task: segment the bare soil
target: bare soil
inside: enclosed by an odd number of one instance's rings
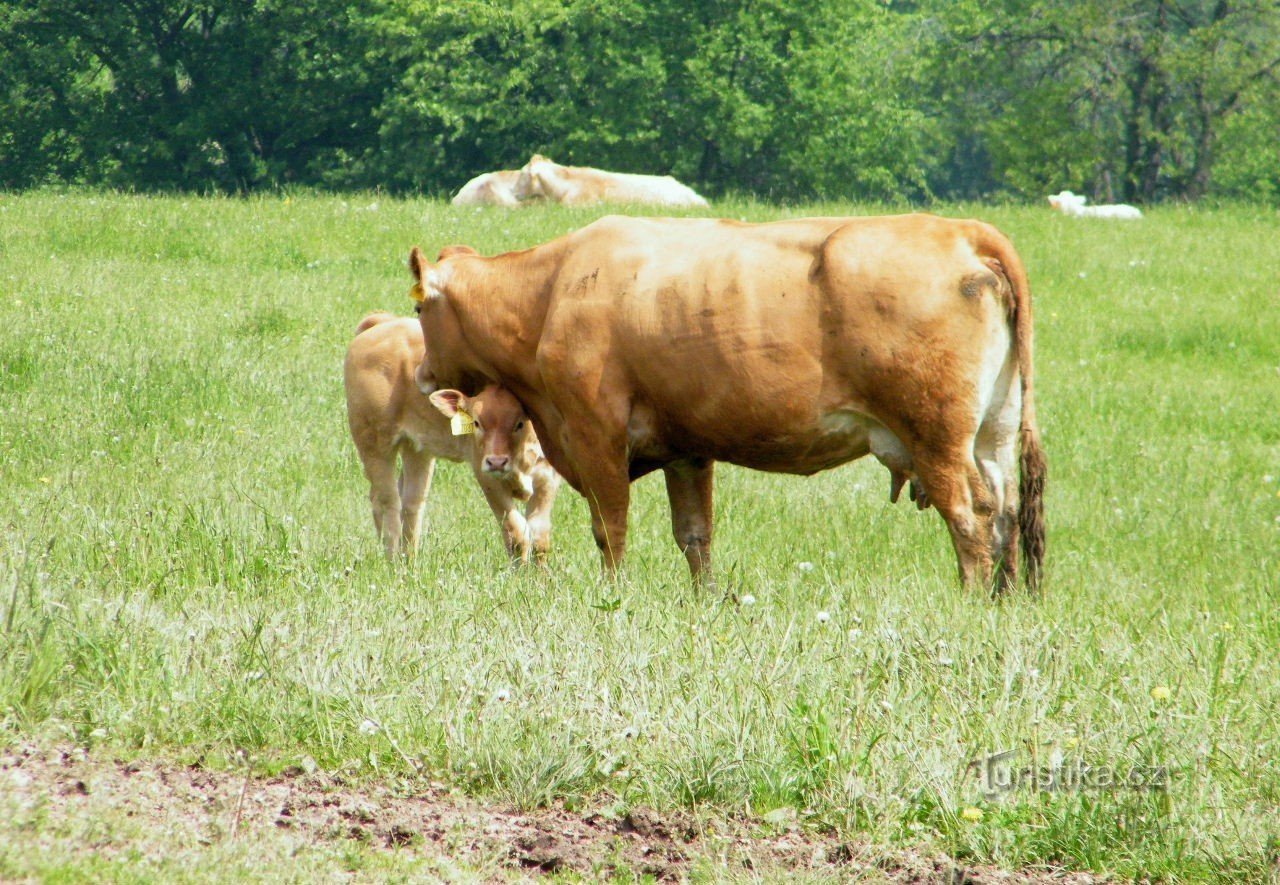
[[[444,858],[500,879],[518,880],[559,873],[570,878],[649,877],[665,881],[687,879],[691,874],[779,878],[798,873],[807,877],[897,883],[1069,883],[1075,885],[1105,881],[1094,875],[1050,870],[1005,871],[960,863],[944,855],[875,847],[789,825],[775,826],[756,821],[634,808],[620,815],[602,807],[574,813],[555,807],[526,812],[478,802],[435,783],[350,782],[339,775],[294,770],[275,777],[254,776],[163,762],[125,762],[78,748],[19,747],[0,752],[0,794],[12,808],[40,806],[42,825],[56,827],[74,819],[126,817],[152,832],[164,834],[163,840],[141,850],[162,850],[165,844],[212,846],[226,840],[248,840],[287,852],[299,846],[352,841],[373,852],[404,852]],[[106,840],[84,846],[84,851],[106,855],[140,850],[138,846]]]

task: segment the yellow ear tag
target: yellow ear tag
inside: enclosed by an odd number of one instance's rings
[[[475,433],[475,423],[473,418],[468,414],[459,410],[451,417],[451,426],[452,434],[456,436],[463,435],[470,435]]]
[[[420,283],[415,283],[408,295],[416,302],[421,303],[425,301],[425,293]]]

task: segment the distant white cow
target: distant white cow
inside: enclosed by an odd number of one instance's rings
[[[1066,189],[1058,194],[1049,196],[1048,200],[1052,208],[1072,217],[1089,217],[1119,219],[1139,219],[1143,217],[1139,208],[1125,204],[1113,204],[1088,206],[1086,196],[1078,195]]]
[[[672,177],[611,172],[587,167],[562,166],[536,153],[521,170],[514,188],[514,195],[520,202],[537,196],[568,205],[584,205],[603,202],[632,203],[678,207],[707,207],[707,201],[690,188]]]
[[[486,499],[501,525],[505,547],[514,560],[527,561],[531,553],[541,562],[550,547],[551,513],[560,479],[545,458],[522,403],[506,389],[491,384],[471,399],[451,389],[424,394],[417,372],[426,355],[419,320],[375,312],[361,322],[345,359],[344,372],[349,426],[369,483],[374,524],[389,557],[417,552],[424,504],[431,485],[436,458],[469,462]],[[461,434],[456,436],[450,420],[458,414]],[[395,476],[397,456],[401,462],[400,477]],[[527,501],[523,515],[515,502]]]
[[[520,174],[520,170],[501,170],[481,174],[467,182],[455,195],[451,201],[453,205],[493,205],[513,207],[520,204],[514,193],[514,188]]]

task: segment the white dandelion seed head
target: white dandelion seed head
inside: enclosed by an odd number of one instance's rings
[[[509,701],[511,697],[511,693],[509,689],[505,688],[501,688],[495,693],[494,698],[500,703],[505,703]]]
[[[822,610],[817,613],[816,617],[819,624],[824,624],[830,621],[831,616],[829,612],[825,610]]]
[[[740,600],[741,605],[746,606],[753,606],[756,602],[756,597],[749,593],[741,595]]]
[[[380,726],[373,720],[367,718],[362,720],[358,727],[359,732],[363,735],[369,736],[375,734],[380,730]]]
[[[954,664],[954,660],[949,657],[944,656],[938,658],[938,662],[940,666],[946,667],[950,667]]]
[[[802,561],[797,564],[797,569],[803,572],[808,572],[813,570],[815,566],[813,562],[807,561]]]

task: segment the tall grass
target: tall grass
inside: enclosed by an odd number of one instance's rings
[[[559,800],[782,813],[888,844],[922,844],[1011,867],[1049,863],[1135,876],[1232,881],[1265,876],[1280,835],[1280,620],[1276,610],[1280,512],[1280,216],[1254,208],[1159,208],[1134,225],[1064,219],[1040,207],[942,207],[992,220],[1013,237],[1030,269],[1037,313],[1039,406],[1050,462],[1050,556],[1043,598],[997,602],[959,590],[946,531],[937,516],[887,504],[887,474],[870,461],[805,479],[719,468],[716,553],[728,594],[696,592],[672,541],[661,480],[636,483],[626,577],[601,581],[585,503],[570,491],[560,496],[550,570],[509,571],[493,520],[465,469],[441,468],[430,500],[424,553],[412,567],[383,562],[367,510],[367,489],[346,432],[339,366],[357,320],[375,308],[408,313],[408,247],[465,242],[488,254],[540,243],[596,218],[589,210],[463,210],[432,202],[298,194],[246,200],[35,194],[0,198],[0,744],[62,739],[141,756],[160,753],[231,765],[241,750],[266,771],[305,761],[358,774],[441,778],[472,794],[532,807]],[[1165,766],[1168,789],[1017,790],[987,797],[968,762],[1012,749],[1020,765]],[[748,218],[881,211],[880,207],[829,205],[784,210],[744,202],[716,206],[717,214]]]

